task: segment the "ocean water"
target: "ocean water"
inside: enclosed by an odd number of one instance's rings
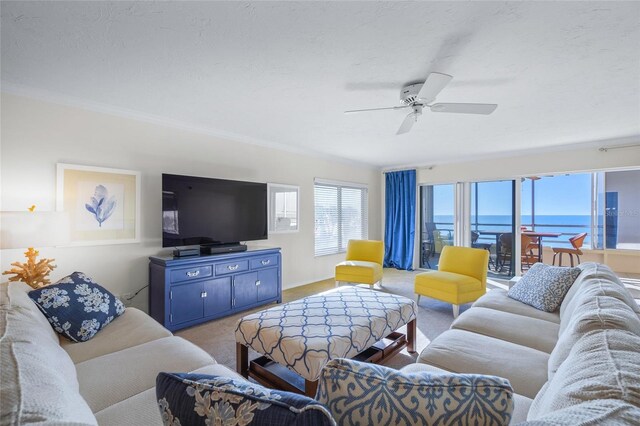
[[[547,237],[544,243],[558,242],[562,245],[566,244],[571,236],[584,232],[588,233],[585,245],[589,244],[591,231],[591,215],[536,215],[535,218],[536,225],[535,230],[539,232],[547,232],[562,233],[561,237],[555,238]],[[474,215],[471,218],[472,229],[476,229],[482,231],[500,231],[511,232],[512,215],[479,215],[476,228],[476,219]],[[438,229],[449,230],[453,229],[453,215],[435,215],[434,220]],[[523,215],[521,221],[523,226],[527,226],[531,230],[531,215]],[[491,236],[481,236],[481,240],[490,240],[495,241],[495,237]]]

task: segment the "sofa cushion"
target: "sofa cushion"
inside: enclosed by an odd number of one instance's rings
[[[99,331],[125,311],[124,304],[112,294],[101,286],[95,283],[91,278],[80,272],[75,272],[55,283],[29,292],[29,296],[39,307],[57,332],[76,342],[86,341],[90,339]]]
[[[556,323],[560,323],[560,315],[556,312],[551,313],[539,310],[523,303],[515,300],[507,296],[507,291],[502,289],[492,289],[475,302],[473,306],[483,307],[512,313],[540,319]]]
[[[154,387],[107,407],[100,411],[95,413],[96,418],[101,426],[143,425],[147,426],[152,425],[162,426],[163,422],[158,407],[155,387]],[[191,371],[191,373],[213,375],[228,377],[238,380],[245,380],[239,374],[220,364],[213,364]]]
[[[508,379],[515,392],[533,399],[547,380],[547,363],[550,355],[544,352],[502,340],[466,331],[453,329],[445,332],[434,339],[422,352],[418,358],[418,362],[429,364],[450,371],[459,373],[492,375]]]
[[[271,389],[244,380],[236,380],[232,378],[198,374],[160,372],[156,382],[156,396],[160,413],[165,424],[172,425],[188,425],[192,426],[203,425],[282,425],[335,426],[335,422],[325,407],[313,399],[299,394]]]
[[[552,412],[543,416],[536,420],[528,421],[520,424],[517,426],[565,426],[588,425],[608,426],[637,425],[640,418],[640,408],[619,400],[611,399],[604,399],[602,400],[594,400],[585,402]]]
[[[628,305],[636,314],[640,315],[640,308],[630,293],[613,273],[606,266],[598,264],[586,269],[579,282],[577,282],[577,287],[571,299],[562,304],[560,309],[561,323],[561,333],[562,333],[577,306],[583,303],[584,300],[588,300],[598,296],[607,296],[616,298]]]
[[[640,348],[640,337],[628,331],[611,329],[587,332],[576,342],[567,358],[560,366],[552,378],[535,398],[530,410],[527,420],[536,420],[551,412],[592,400],[605,399],[617,399],[640,407],[640,363],[638,363],[638,348]]]
[[[578,268],[571,268],[551,266],[540,263],[535,263],[524,276],[509,289],[508,296],[542,311],[549,312],[555,312],[559,307],[569,289],[582,271]]]
[[[172,336],[160,339],[95,358],[76,364],[80,391],[94,413],[155,386],[155,379],[159,371],[192,371],[215,362],[211,356],[193,344],[179,337]]]
[[[514,343],[549,353],[553,350],[558,338],[559,324],[539,319],[483,307],[475,307],[465,312],[453,322],[451,328],[465,330]]]
[[[142,311],[131,307],[126,309],[125,313],[89,341],[76,343],[71,341],[65,337],[60,336],[60,343],[62,347],[69,355],[75,364],[93,358],[145,343],[173,335],[169,331]]]
[[[78,383],[73,363],[64,350],[55,342],[56,336],[51,334],[51,327],[40,312],[32,310],[35,306],[26,296],[27,286],[22,283],[15,282],[1,285],[0,330],[0,424],[23,424],[32,423],[92,425],[97,423],[87,404],[78,391]],[[24,304],[25,298],[28,304]]]
[[[619,282],[619,280],[613,271],[604,265],[592,262],[584,262],[577,266],[581,271],[580,275],[576,279],[574,283],[567,293],[560,307],[560,312],[562,316],[567,304],[568,304],[578,292],[587,278],[602,278],[610,281]]]
[[[557,344],[550,356],[548,367],[549,380],[551,379],[561,364],[568,356],[572,348],[581,337],[591,331],[607,329],[617,329],[629,331],[640,337],[640,319],[627,304],[616,298],[608,296],[597,296],[583,299],[581,304],[574,309],[572,317],[567,319],[567,324],[561,334]]]
[[[450,373],[450,371],[437,367],[427,364],[416,362],[417,363],[412,363],[405,366],[400,369],[400,371],[406,374],[419,373]]]
[[[461,425],[506,425],[510,422],[513,409],[513,392],[507,380],[499,377],[476,375],[464,375],[448,373],[405,373],[387,367],[345,359],[336,359],[329,362],[323,369],[318,385],[317,400],[326,405],[337,422],[342,425],[373,424],[436,424],[453,423]]]
[[[33,288],[22,282],[11,282],[9,283],[2,283],[2,309],[20,310],[21,315],[28,316],[29,320],[33,322],[34,327],[40,327],[42,332],[49,336],[52,341],[58,340],[58,334],[54,331],[46,317],[40,310],[36,304],[29,298],[29,293]]]

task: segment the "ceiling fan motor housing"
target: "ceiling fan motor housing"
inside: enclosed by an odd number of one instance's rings
[[[423,85],[423,83],[417,83],[413,84],[409,84],[401,89],[400,98],[401,102],[405,104],[410,105],[414,103],[418,100],[417,96],[419,92]]]

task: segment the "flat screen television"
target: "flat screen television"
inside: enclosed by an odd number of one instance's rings
[[[239,242],[266,239],[268,235],[267,202],[267,185],[262,183],[162,174],[163,247],[172,247],[196,245],[206,246],[211,245],[233,244]]]

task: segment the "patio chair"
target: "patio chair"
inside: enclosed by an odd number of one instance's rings
[[[431,222],[425,223],[426,240],[431,242],[431,251],[432,255],[441,253],[444,246],[453,245],[453,236],[451,230],[442,230],[438,229],[435,223]]]
[[[513,242],[512,233],[505,233],[500,235],[499,240],[500,245],[499,250],[499,255],[497,259],[496,266],[496,272],[502,272],[506,264],[508,264],[508,268],[507,272],[510,276],[511,272],[511,265]]]
[[[552,264],[555,266],[556,258],[559,254],[559,262],[558,266],[562,266],[562,255],[566,253],[569,255],[572,268],[574,265],[573,255],[575,255],[577,259],[577,263],[580,264],[580,255],[583,255],[581,248],[588,233],[580,233],[570,238],[569,241],[573,248],[556,247],[552,247],[554,254]]]
[[[538,262],[538,255],[534,253],[534,248],[538,248],[538,242],[531,237],[527,235],[521,233],[521,271],[529,270],[534,263]]]
[[[471,231],[471,234],[472,248],[483,249],[488,251],[489,253],[488,266],[490,268],[492,264],[495,268],[495,264],[491,256],[491,248],[493,244],[491,243],[478,242],[480,235],[479,233],[475,231]]]

